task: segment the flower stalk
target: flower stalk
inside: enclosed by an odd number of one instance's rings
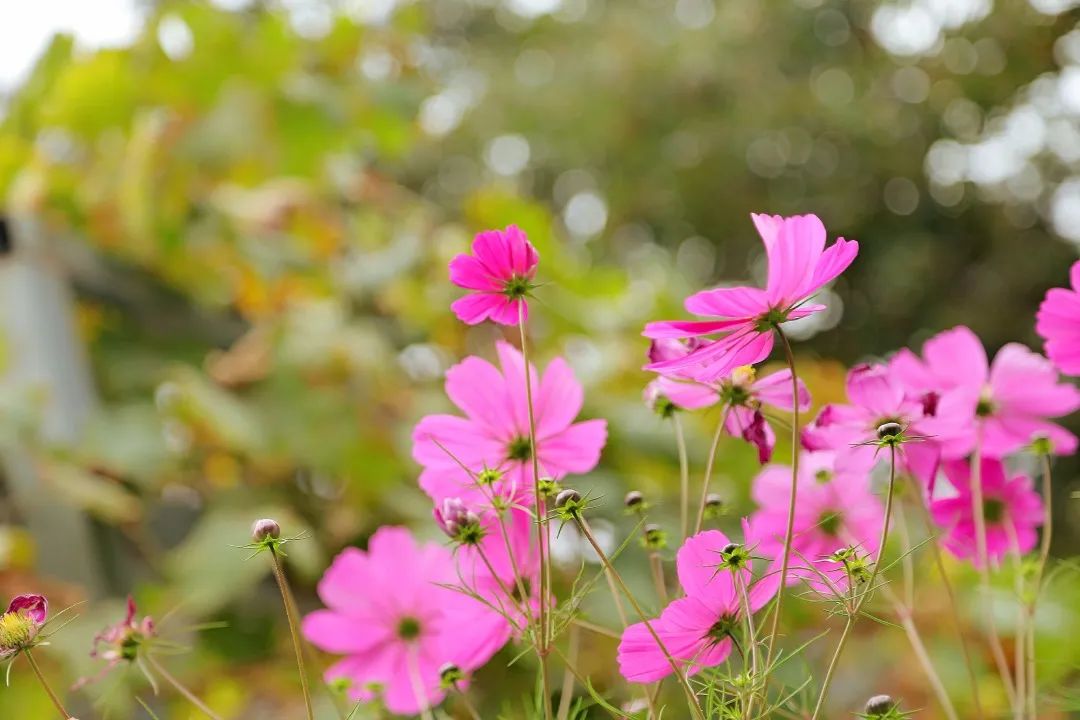
[[[62,702],[52,689],[32,653],[31,649],[28,647],[22,651],[42,687],[45,692],[63,720],[67,720],[71,717],[66,710]]]

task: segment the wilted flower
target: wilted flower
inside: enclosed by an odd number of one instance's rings
[[[517,325],[521,316],[527,317],[527,305],[525,298],[533,286],[532,282],[539,259],[536,251],[522,230],[513,224],[502,230],[487,230],[476,235],[473,242],[473,255],[463,254],[456,256],[449,265],[451,283],[475,292],[455,301],[450,307],[458,318],[467,324],[474,325],[489,319],[501,325]]]
[[[44,596],[37,594],[26,594],[14,597],[10,602],[6,612],[0,616],[0,660],[5,659],[23,650],[33,646],[38,635],[47,618],[48,603]]]
[[[736,367],[755,364],[765,359],[773,349],[773,329],[788,321],[805,317],[824,309],[823,305],[806,304],[813,295],[847,268],[857,255],[859,243],[841,238],[826,250],[826,229],[815,215],[788,217],[751,215],[765,246],[768,262],[767,288],[739,287],[720,288],[696,293],[684,302],[687,312],[716,319],[701,321],[666,321],[649,323],[642,334],[653,339],[684,338],[701,338],[722,333],[721,339],[707,341],[684,357],[650,363],[645,368],[667,374],[678,374],[705,382],[714,382],[730,374]]]
[[[125,618],[95,635],[91,656],[106,661],[106,665],[97,676],[90,678],[83,678],[75,686],[79,687],[98,680],[120,664],[136,661],[147,645],[156,635],[155,623],[151,617],[145,615],[141,620],[136,619],[137,609],[133,597],[129,595],[127,599]]]

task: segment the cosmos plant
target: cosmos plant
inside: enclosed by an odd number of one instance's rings
[[[603,499],[574,486],[598,465],[609,434],[606,420],[587,417],[584,391],[567,360],[554,356],[541,369],[530,345],[529,304],[539,286],[540,257],[520,227],[484,231],[449,266],[450,282],[466,291],[450,308],[463,323],[502,326],[486,357],[465,357],[445,374],[445,392],[458,412],[420,418],[411,437],[419,487],[432,502],[432,522],[446,542],[423,541],[406,527],[380,527],[363,546],[342,548],[318,582],[319,607],[301,616],[281,560],[290,541],[272,519],[256,521],[248,548],[269,558],[290,628],[308,719],[316,717],[305,664],[309,644],[335,659],[322,678],[356,705],[429,720],[455,711],[479,720],[476,672],[500,657],[528,658],[537,671],[537,695],[526,716],[554,720],[584,717],[584,707],[595,706],[615,718],[835,718],[829,694],[854,627],[872,618],[905,635],[944,717],[959,720],[958,701],[947,689],[914,617],[915,563],[933,563],[957,628],[961,624],[945,555],[967,564],[979,579],[982,638],[956,637],[971,681],[962,716],[1034,720],[1042,713],[1035,653],[1036,611],[1049,560],[1052,459],[1076,452],[1078,439],[1056,421],[1080,409],[1080,392],[1060,375],[1080,373],[1080,263],[1070,271],[1071,289],[1051,289],[1038,312],[1036,330],[1046,341],[1047,358],[1017,343],[1005,344],[991,360],[979,339],[966,327],[945,328],[916,351],[905,348],[848,370],[845,401],[821,405],[811,419],[812,397],[799,372],[786,324],[823,310],[814,297],[857,259],[859,243],[838,237],[832,244],[819,217],[752,215],[767,260],[766,287],[734,286],[702,290],[686,299],[685,310],[698,318],[655,321],[645,326],[643,401],[673,432],[680,462],[678,529],[652,523],[649,500],[638,490],[625,496],[654,586],[648,595],[632,588],[589,519]],[[218,717],[209,706],[177,681],[154,655],[162,642],[158,626],[129,603],[126,615],[95,638],[103,675],[126,663],[140,666],[153,686],[161,678],[209,718]],[[728,533],[712,526],[725,504],[710,484],[724,435],[749,443],[762,466],[745,491],[756,507]],[[0,659],[26,658],[63,718],[69,717],[32,656],[46,636],[47,602],[40,594],[16,597],[0,620]],[[786,661],[802,652],[784,628],[795,603],[800,613],[820,611],[827,670],[793,685]],[[590,632],[618,638],[612,662],[626,683],[622,688],[594,680],[577,663],[581,636]],[[563,533],[577,538],[599,566],[596,576],[557,591],[552,556]],[[1015,577],[1016,620],[1010,659],[989,601],[996,574]],[[683,417],[702,414],[716,424],[699,484],[693,487]],[[611,630],[588,618],[581,602],[588,592],[606,592],[621,626]],[[983,646],[993,659],[1005,707],[998,707],[977,679],[973,659]],[[849,712],[863,718],[901,718],[910,715],[891,695],[876,695]],[[777,457],[778,433],[790,433],[789,456]],[[915,545],[913,517],[921,519],[923,549]]]

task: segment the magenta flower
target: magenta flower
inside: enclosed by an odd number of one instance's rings
[[[500,325],[518,325],[520,317],[527,317],[527,305],[525,298],[533,286],[532,282],[539,259],[536,251],[522,230],[513,224],[502,230],[487,230],[476,235],[473,242],[473,255],[461,254],[455,257],[449,265],[451,283],[474,292],[455,301],[450,307],[460,320],[473,326],[489,319]]]
[[[653,339],[682,338],[705,338],[719,333],[723,337],[705,342],[684,357],[650,362],[645,368],[667,374],[676,373],[706,382],[713,382],[724,377],[737,367],[755,364],[765,359],[773,349],[773,329],[785,322],[805,317],[822,310],[824,306],[806,304],[813,295],[847,268],[857,255],[858,242],[840,239],[826,250],[826,229],[815,215],[788,217],[751,215],[765,246],[768,263],[767,288],[739,287],[721,288],[700,292],[686,299],[684,306],[689,313],[714,319],[699,321],[665,321],[649,323],[642,334]]]
[[[506,619],[477,600],[447,586],[458,582],[450,550],[435,544],[418,544],[406,528],[382,527],[371,537],[367,552],[348,547],[337,556],[318,584],[318,594],[328,609],[314,611],[303,619],[303,633],[314,645],[327,652],[347,656],[326,672],[327,681],[342,678],[350,680],[350,696],[355,700],[369,700],[379,695],[392,713],[410,715],[440,702],[444,695],[438,669],[449,661],[468,673],[484,664],[510,637],[510,626]]]
[[[48,604],[45,596],[37,594],[16,595],[11,601],[5,613],[0,616],[0,660],[8,658],[33,645],[47,618]]]
[[[436,501],[455,496],[475,506],[491,503],[492,494],[505,498],[531,497],[533,486],[527,403],[524,382],[524,363],[520,352],[503,341],[496,344],[501,368],[477,357],[470,357],[447,371],[446,390],[451,400],[464,412],[465,417],[441,414],[425,416],[413,431],[413,458],[424,467],[419,480],[421,487]],[[562,358],[555,358],[539,380],[535,368],[530,368],[533,386],[538,461],[543,477],[560,478],[568,474],[588,472],[596,466],[607,436],[606,421],[599,419],[573,423],[583,404],[583,391],[568,364]],[[462,464],[482,479],[479,484],[462,469]]]
[[[1061,381],[1055,367],[1042,356],[1017,343],[1005,344],[989,365],[983,345],[969,328],[959,326],[934,336],[924,344],[922,360],[913,355],[905,356],[900,368],[907,386],[916,386],[921,382],[928,392],[937,393],[935,422],[929,429],[937,433],[945,458],[959,458],[972,451],[981,425],[983,455],[1001,457],[1024,447],[1040,436],[1047,438],[1056,454],[1071,454],[1077,450],[1077,437],[1048,419],[1066,415],[1080,408],[1080,390]],[[939,418],[950,418],[949,427],[937,425]],[[964,423],[952,422],[962,418]]]
[[[864,473],[836,470],[834,452],[804,452],[800,459],[795,520],[792,539],[792,553],[788,579],[789,585],[804,579],[811,588],[823,594],[832,594],[827,578],[835,589],[844,592],[848,585],[847,573],[842,561],[829,559],[839,548],[854,547],[860,555],[876,555],[884,514],[880,501],[872,494]],[[760,472],[753,482],[752,495],[760,509],[751,517],[752,534],[759,539],[758,552],[771,558],[783,554],[791,487],[791,467],[784,465],[769,465]]]
[[[983,497],[983,513],[986,529],[986,545],[988,558],[996,563],[1012,550],[1023,554],[1035,547],[1037,540],[1037,528],[1042,524],[1044,515],[1042,500],[1032,487],[1032,479],[1021,473],[1006,473],[1006,468],[999,459],[983,458],[981,462],[980,481]],[[942,544],[957,558],[970,560],[978,566],[977,549],[971,487],[971,467],[969,461],[955,460],[944,463],[945,474],[957,492],[956,496],[933,501],[930,508],[934,521],[946,531]]]
[[[1080,375],[1080,260],[1071,266],[1070,275],[1071,289],[1055,288],[1048,290],[1036,316],[1036,331],[1045,341],[1046,354],[1063,373],[1070,375]]]
[[[922,404],[910,397],[887,366],[862,364],[852,368],[847,375],[846,390],[850,404],[837,404],[824,406],[814,421],[803,430],[803,445],[811,449],[829,449],[836,452],[836,469],[841,472],[867,472],[879,457],[887,458],[889,454],[878,447],[878,430],[883,424],[894,423],[899,424],[908,440],[897,447],[897,462],[899,467],[931,485],[936,474],[940,455],[939,446],[930,439],[944,428],[951,430],[957,426],[947,424],[948,415],[935,418],[937,422],[931,427]]]
[[[676,561],[679,581],[686,595],[671,603],[650,623],[671,655],[688,675],[722,663],[731,653],[733,635],[744,621],[741,594],[735,583],[734,570],[720,567],[722,551],[730,542],[721,531],[708,530],[688,538],[678,552]],[[619,671],[629,682],[648,683],[662,679],[674,671],[643,622],[625,628],[618,650]],[[771,573],[753,583],[749,569],[742,569],[739,576],[748,586],[748,604],[752,614],[764,607],[775,594],[779,585],[779,575]]]

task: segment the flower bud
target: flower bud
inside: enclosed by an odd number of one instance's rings
[[[871,697],[867,702],[865,706],[865,714],[869,717],[885,717],[896,708],[896,704],[890,696],[882,694]]]
[[[561,488],[558,482],[552,478],[541,478],[537,484],[540,496],[544,498],[548,498],[557,495]]]
[[[442,665],[439,670],[439,675],[442,686],[446,688],[453,687],[464,679],[464,675],[460,667],[452,662],[449,662]]]
[[[653,524],[647,524],[643,529],[643,534],[642,543],[645,548],[652,550],[659,550],[667,547],[667,534],[659,525]]]
[[[578,491],[572,488],[568,488],[563,490],[557,495],[555,503],[556,508],[564,508],[569,504],[581,503],[582,497]]]
[[[634,490],[627,493],[624,497],[624,505],[629,510],[639,511],[644,509],[645,501],[643,494],[639,491]]]
[[[704,512],[704,517],[715,518],[723,514],[725,510],[725,504],[721,496],[716,493],[710,493],[705,497]]]
[[[887,442],[896,441],[903,432],[903,428],[898,422],[887,422],[880,425],[877,429],[877,436],[879,440]]]
[[[281,531],[279,524],[273,519],[264,518],[255,521],[252,526],[251,530],[253,538],[257,543],[268,539],[280,539]]]
[[[466,544],[476,544],[483,536],[483,530],[480,519],[473,511],[468,508],[460,498],[447,498],[433,509],[433,516],[436,522],[446,535],[453,540]]]
[[[575,520],[579,520],[585,507],[585,503],[580,493],[576,489],[568,488],[559,492],[555,500],[555,505],[556,515],[564,521]]]

